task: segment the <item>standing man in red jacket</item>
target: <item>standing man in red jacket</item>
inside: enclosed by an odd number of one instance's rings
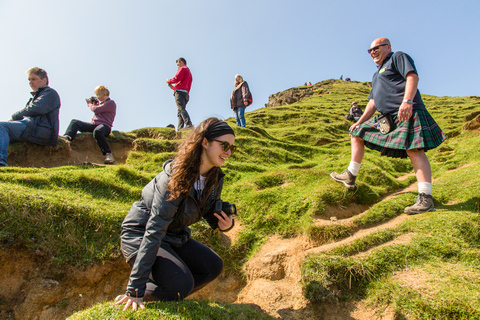
[[[189,93],[193,79],[191,73],[189,69],[186,65],[187,63],[184,58],[180,58],[175,61],[178,67],[176,75],[172,78],[166,80],[168,85],[174,92],[175,101],[177,106],[177,110],[178,122],[177,131],[183,128],[188,129],[193,127],[191,120],[187,111],[186,110],[186,105],[189,100]]]

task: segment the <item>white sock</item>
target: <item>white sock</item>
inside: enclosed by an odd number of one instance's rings
[[[424,193],[428,195],[432,195],[432,183],[426,182],[419,182],[418,185],[418,193]]]
[[[357,176],[358,174],[360,169],[361,163],[358,163],[351,161],[347,169],[352,175]]]

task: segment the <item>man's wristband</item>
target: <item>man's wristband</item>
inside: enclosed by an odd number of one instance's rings
[[[402,102],[410,104],[413,104],[413,101],[410,99],[404,99]]]

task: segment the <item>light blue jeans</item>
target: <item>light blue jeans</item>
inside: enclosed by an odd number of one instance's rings
[[[245,116],[244,118],[245,107],[239,107],[233,109],[236,120],[236,122],[237,126],[241,127],[245,127],[246,125]]]
[[[8,121],[0,122],[0,165],[7,166],[8,147],[10,142],[22,141],[21,136],[25,129],[26,129],[27,125],[31,120],[30,118],[26,118],[18,121]]]

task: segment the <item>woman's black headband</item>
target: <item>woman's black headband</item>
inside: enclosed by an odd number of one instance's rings
[[[219,121],[210,125],[207,129],[205,133],[205,138],[210,141],[217,137],[224,135],[229,134],[235,135],[234,131],[227,123],[223,121]]]

